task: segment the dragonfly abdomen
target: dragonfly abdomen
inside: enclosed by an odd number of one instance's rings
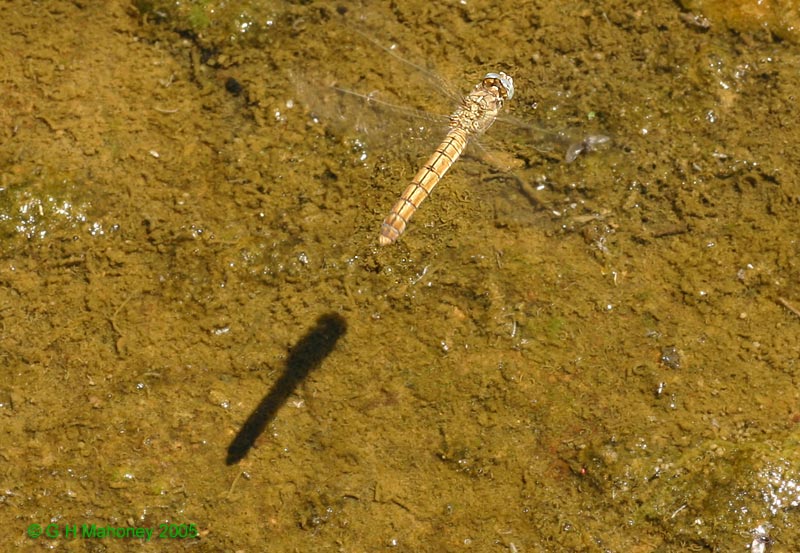
[[[388,245],[396,241],[403,233],[408,223],[415,212],[462,153],[466,146],[468,138],[467,132],[459,128],[451,130],[439,146],[419,171],[394,205],[382,224],[379,240],[379,245]]]

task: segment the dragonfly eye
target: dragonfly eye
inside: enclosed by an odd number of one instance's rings
[[[499,88],[504,99],[511,99],[514,94],[514,89],[513,78],[503,72],[498,73],[489,73],[484,76],[484,84],[487,86],[495,86]]]

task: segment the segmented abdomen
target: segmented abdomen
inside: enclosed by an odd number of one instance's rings
[[[466,131],[456,127],[450,131],[439,146],[419,171],[394,205],[382,224],[379,240],[379,245],[388,245],[394,242],[403,234],[409,221],[422,202],[427,198],[441,179],[462,153],[466,147],[468,136]]]

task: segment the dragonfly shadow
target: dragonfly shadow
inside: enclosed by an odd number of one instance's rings
[[[345,319],[337,313],[329,313],[319,317],[314,325],[291,349],[283,373],[247,419],[228,448],[226,462],[229,466],[237,463],[245,457],[263,431],[296,388],[304,381],[313,370],[317,369],[334,348],[339,339],[345,334],[347,327]]]

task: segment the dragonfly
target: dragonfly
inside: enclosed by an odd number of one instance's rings
[[[515,91],[513,78],[503,71],[487,73],[483,78],[460,102],[458,106],[448,119],[449,129],[445,137],[414,176],[381,224],[378,242],[379,246],[388,246],[395,243],[404,235],[412,218],[421,205],[464,152],[468,144],[488,130],[498,118],[506,101],[511,100]],[[511,123],[527,133],[540,134],[546,142],[562,144],[567,146],[564,160],[569,163],[581,154],[593,151],[611,139],[604,135],[590,135],[576,141],[574,136],[562,131],[557,132],[547,131],[518,121]],[[427,69],[401,56],[391,48],[386,47],[364,33],[345,24],[347,28],[390,55],[441,86],[441,80],[431,74]],[[394,111],[415,112],[374,98],[373,94],[365,95],[352,90],[332,85],[331,89],[343,95],[356,97],[371,105],[385,107]]]
[[[450,116],[450,130],[434,152],[416,174],[381,225],[381,230],[378,241],[382,247],[395,243],[405,231],[411,218],[425,199],[429,197],[435,187],[462,154],[471,138],[483,134],[495,121],[506,100],[510,100],[514,93],[513,77],[503,72],[489,72],[462,101],[460,105]]]

